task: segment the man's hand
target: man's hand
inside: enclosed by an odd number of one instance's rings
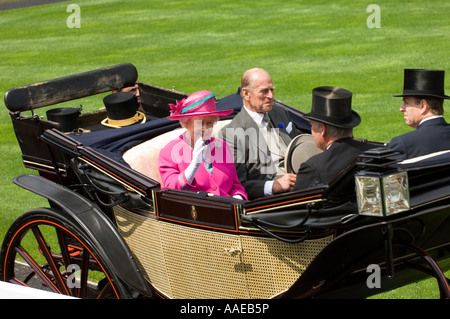
[[[272,189],[273,194],[289,191],[294,187],[296,181],[297,175],[295,174],[285,174],[285,175],[274,181]]]

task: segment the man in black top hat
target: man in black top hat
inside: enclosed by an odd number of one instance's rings
[[[445,150],[450,150],[450,125],[446,123],[443,117],[443,101],[450,98],[444,94],[444,70],[404,69],[404,93],[395,97],[403,97],[403,103],[399,110],[404,113],[405,123],[415,129],[414,131],[395,137],[389,142],[388,147],[399,152],[398,159],[407,159]]]
[[[296,182],[293,190],[300,190],[327,184],[352,162],[359,154],[374,147],[374,146],[368,143],[359,141],[353,139],[353,128],[360,124],[361,120],[360,116],[351,109],[352,92],[338,87],[325,86],[316,88],[312,91],[312,111],[304,116],[311,121],[311,132],[317,147],[324,151],[312,157],[300,166],[297,176]],[[347,190],[354,193],[354,188],[350,185]]]

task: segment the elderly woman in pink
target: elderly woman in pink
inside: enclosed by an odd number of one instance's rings
[[[233,160],[233,154],[226,142],[211,137],[213,127],[220,117],[230,114],[233,110],[216,111],[214,94],[207,90],[203,90],[194,93],[181,101],[171,105],[171,115],[168,119],[180,121],[180,125],[187,130],[175,140],[170,141],[160,152],[159,159],[159,169],[163,184],[166,188],[181,189],[196,191],[203,191],[217,195],[233,197],[246,200],[248,198],[245,190],[238,179]]]

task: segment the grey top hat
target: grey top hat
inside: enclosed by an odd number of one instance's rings
[[[287,173],[292,173],[297,174],[299,169],[301,165],[313,156],[318,154],[323,151],[316,146],[314,139],[311,134],[299,134],[291,140],[286,150],[284,165],[285,169]]]
[[[343,128],[353,128],[360,124],[361,120],[360,115],[351,109],[352,92],[341,88],[330,86],[323,86],[313,89],[312,94],[312,105],[311,112],[304,115],[306,118]]]
[[[445,99],[450,99],[450,97],[444,94],[444,81],[445,71],[443,70],[410,69],[404,69],[404,85],[403,94],[398,95],[394,95],[395,97],[412,96],[427,96],[440,98]]]

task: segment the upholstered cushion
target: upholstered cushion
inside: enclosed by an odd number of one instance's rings
[[[181,135],[186,130],[183,128],[179,128],[172,131],[165,133],[154,138],[139,144],[124,153],[123,158],[125,162],[129,164],[131,168],[147,176],[160,183],[161,183],[161,178],[159,172],[159,152],[167,143]],[[232,120],[224,120],[218,122],[214,127],[212,136],[216,138],[218,137],[218,133],[222,127],[228,124]]]

